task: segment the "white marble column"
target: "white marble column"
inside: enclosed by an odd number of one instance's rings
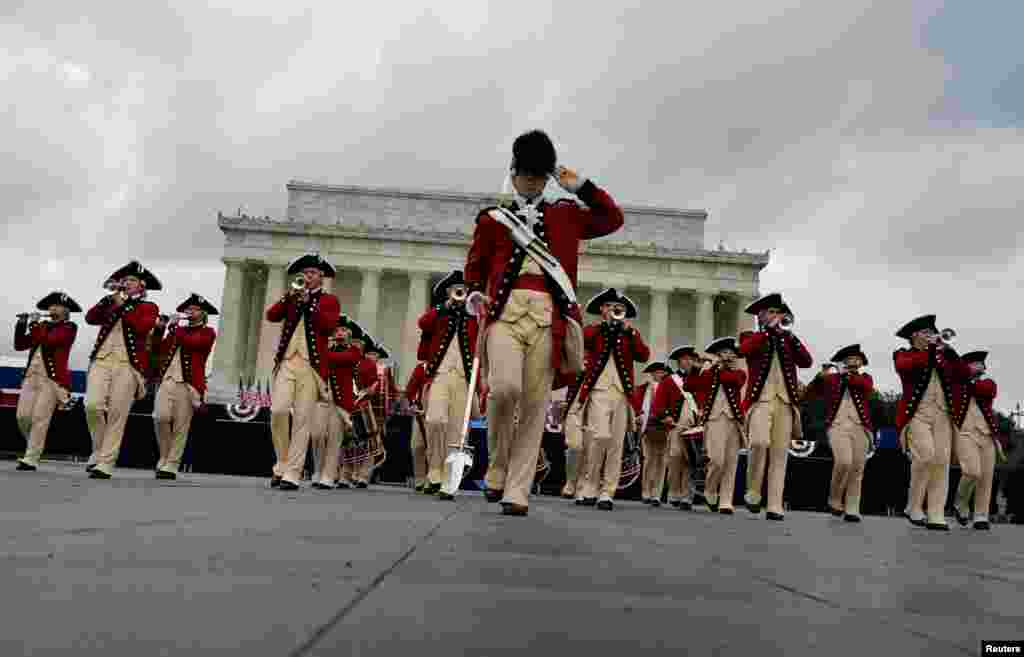
[[[359,310],[357,322],[377,340],[377,317],[379,304],[381,271],[376,269],[361,269],[362,279]]]
[[[266,267],[262,265],[250,265],[247,272],[248,286],[248,302],[246,340],[246,345],[242,370],[247,378],[256,374],[261,325],[263,324],[263,302],[266,292]]]
[[[286,266],[270,263],[267,267],[267,276],[266,291],[262,301],[259,335],[259,343],[255,375],[258,380],[269,383],[273,368],[273,362],[281,332],[282,323],[271,323],[265,319],[266,309],[271,305],[278,302],[285,294],[286,280]]]
[[[650,292],[651,303],[650,326],[650,347],[652,351],[651,360],[659,360],[666,357],[670,346],[668,342],[669,338],[669,290],[658,289],[652,288]]]
[[[418,319],[427,310],[429,294],[429,272],[409,271],[409,284],[408,301],[405,324],[403,332],[403,341],[401,359],[401,368],[404,373],[411,374],[416,362],[416,350],[419,342],[420,332],[418,325]]]
[[[211,380],[221,381],[221,385],[229,385],[233,382],[237,388],[238,369],[241,359],[241,343],[242,331],[245,325],[243,300],[244,266],[241,261],[224,259],[226,270],[216,339],[213,369]]]
[[[703,350],[714,338],[714,294],[699,290],[694,292],[696,301],[695,342],[695,347],[699,350]]]

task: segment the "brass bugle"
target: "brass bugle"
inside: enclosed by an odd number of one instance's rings
[[[18,320],[27,319],[33,321],[53,321],[53,316],[48,312],[44,312],[34,311],[36,312],[20,313],[15,316]]]
[[[461,302],[465,300],[467,296],[467,291],[463,288],[455,288],[451,294],[451,299],[457,302]]]
[[[788,332],[792,331],[795,321],[792,315],[787,314],[782,317],[778,323],[778,327],[780,331]]]
[[[950,346],[955,343],[955,339],[957,335],[956,331],[951,328],[945,328],[939,333],[938,339],[942,344],[946,346]]]
[[[611,318],[616,321],[623,321],[627,315],[625,310],[614,309],[610,314]]]
[[[291,285],[291,289],[297,292],[302,290],[306,287],[305,284],[305,279],[303,275],[298,275],[293,278]]]

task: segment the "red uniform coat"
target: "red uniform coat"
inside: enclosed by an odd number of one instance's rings
[[[560,200],[550,205],[542,201],[538,206],[544,214],[537,227],[538,236],[546,242],[550,251],[560,263],[575,287],[577,283],[578,258],[581,240],[590,240],[613,233],[623,226],[623,213],[610,196],[587,180],[575,195],[588,206],[583,209],[573,201]],[[464,280],[470,291],[479,291],[488,295],[494,302],[484,327],[500,318],[526,254],[513,240],[508,230],[488,215],[486,209],[477,216],[475,229],[464,271]],[[566,314],[583,323],[578,305],[569,306],[556,286],[545,280],[544,284],[556,305],[552,326],[552,366],[558,372],[566,331]]]
[[[993,437],[997,436],[998,432],[996,419],[993,410],[993,403],[997,393],[996,383],[989,378],[973,380],[966,380],[962,379],[956,383],[954,398],[954,420],[956,428],[962,428],[969,408],[969,404],[972,399],[976,401]]]
[[[859,417],[865,428],[870,432],[874,433],[869,404],[873,390],[873,378],[868,374],[840,374],[830,373],[823,376],[826,395],[826,429],[830,429],[837,415],[844,393],[848,390]]]
[[[745,333],[741,338],[740,353],[746,360],[751,379],[744,402],[744,413],[759,399],[768,377],[773,352],[778,354],[787,391],[791,400],[795,405],[800,400],[796,371],[797,367],[806,368],[813,364],[812,356],[800,339],[789,333],[776,334],[765,331]]]
[[[699,424],[703,425],[707,423],[712,409],[720,392],[726,395],[727,403],[738,421],[742,421],[743,415],[743,405],[740,396],[740,392],[747,379],[747,373],[741,369],[729,369],[716,364],[706,370],[690,377],[687,383],[692,390],[701,407]]]
[[[310,294],[309,302],[304,305],[289,294],[266,310],[266,320],[275,323],[284,322],[278,347],[274,360],[275,372],[283,357],[300,319],[305,320],[306,344],[311,366],[326,380],[328,373],[326,360],[321,356],[327,353],[327,340],[334,332],[341,314],[339,302],[335,296],[324,292],[322,288]]]
[[[430,335],[430,341],[426,351],[426,379],[433,379],[453,339],[458,338],[458,346],[467,383],[471,374],[478,336],[478,323],[476,318],[464,312],[441,308],[431,308],[419,318],[419,327],[424,335]]]
[[[145,378],[147,372],[149,357],[146,342],[147,337],[155,327],[159,313],[158,306],[154,303],[139,299],[129,299],[118,308],[107,296],[103,298],[86,313],[87,324],[101,327],[93,350],[90,356],[90,361],[94,360],[99,350],[118,319],[121,320],[124,340],[132,366]]]
[[[928,386],[933,370],[937,371],[947,406],[951,413],[955,411],[954,387],[957,381],[969,377],[968,366],[961,361],[953,350],[937,350],[933,345],[926,350],[919,350],[902,348],[894,352],[893,356],[896,370],[902,382],[902,395],[897,407],[896,426],[899,434],[915,414],[921,399]]]
[[[175,355],[180,349],[183,378],[203,396],[206,392],[206,363],[216,338],[216,330],[207,326],[178,326],[163,338],[160,347],[161,360],[159,374],[160,381],[166,375]]]
[[[77,333],[77,326],[71,322],[47,323],[41,322],[34,325],[31,331],[27,331],[27,322],[21,321],[16,323],[14,346],[17,351],[30,350],[26,368],[30,363],[37,349],[41,349],[41,358],[49,378],[65,389],[71,390],[71,376],[68,364],[69,354]]]
[[[335,405],[350,413],[355,410],[355,397],[354,386],[357,368],[363,356],[361,350],[353,346],[345,348],[339,345],[332,350],[328,350],[325,358],[328,368],[328,382]]]
[[[427,383],[426,370],[424,364],[420,363],[414,369],[408,381],[405,392],[406,397],[409,402],[417,404],[422,407],[421,394],[426,383]]]
[[[681,413],[684,397],[673,376],[668,374],[658,385],[652,404],[651,417],[648,426],[657,428],[663,426],[663,420],[670,415],[674,421],[678,421]],[[683,381],[683,390],[692,393],[696,399],[695,377],[692,369],[690,374],[682,375]]]
[[[608,323],[603,323],[589,326],[584,329],[584,345],[589,356],[584,378],[578,393],[579,399],[583,404],[587,401],[590,391],[598,380],[609,359],[613,360],[624,389],[624,394],[636,410],[634,390],[633,362],[646,362],[650,357],[650,350],[643,340],[638,330],[631,328],[624,332],[613,333]]]

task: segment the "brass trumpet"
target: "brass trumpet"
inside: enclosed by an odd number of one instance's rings
[[[792,332],[795,322],[793,315],[786,314],[778,322],[777,326],[780,331],[787,332]]]
[[[951,328],[945,328],[938,334],[938,341],[942,343],[945,346],[950,347],[955,343],[957,334],[955,330]]]
[[[467,292],[465,288],[460,287],[452,290],[450,297],[451,300],[455,302],[464,302],[467,297]]]
[[[48,312],[37,312],[20,313],[15,316],[19,320],[27,320],[31,323],[42,322],[47,322],[54,321],[54,317]]]
[[[294,277],[291,284],[291,288],[293,292],[299,292],[306,288],[304,276],[300,274]]]
[[[624,310],[614,309],[610,314],[612,320],[616,321],[621,322],[625,319],[626,315],[626,311]]]

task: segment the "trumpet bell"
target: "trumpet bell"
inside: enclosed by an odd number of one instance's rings
[[[297,291],[302,290],[305,286],[305,280],[304,276],[300,275],[294,278],[291,284],[291,289]]]
[[[779,322],[778,326],[780,330],[785,331],[791,331],[793,328],[795,322],[794,319],[791,315],[785,315]]]
[[[611,314],[611,318],[616,321],[622,321],[625,319],[626,313],[625,311],[613,311]]]
[[[955,341],[957,335],[956,331],[951,328],[947,328],[940,331],[939,338],[942,343],[946,345],[952,345]]]

